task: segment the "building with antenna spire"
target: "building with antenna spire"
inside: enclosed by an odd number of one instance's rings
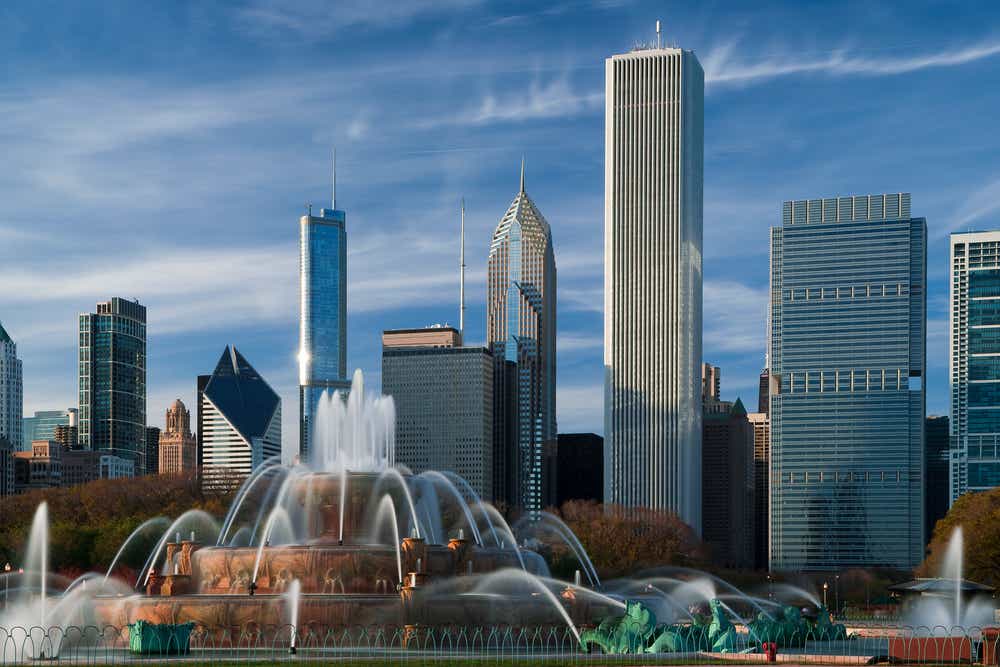
[[[487,343],[494,357],[494,491],[496,499],[528,511],[539,511],[555,500],[555,461],[557,442],[556,411],[556,268],[550,226],[526,193],[524,162],[522,157],[519,191],[498,224],[491,242],[488,260],[487,311]]]
[[[346,231],[346,213],[336,207],[336,151],[333,158],[331,209],[323,208],[317,217],[311,211],[300,219],[300,341],[298,354],[300,399],[300,434],[299,453],[302,460],[307,461],[310,456],[310,429],[319,399],[325,391],[348,390],[350,386],[346,365],[347,246]]]
[[[444,324],[418,329],[387,330],[383,332],[382,375],[382,393],[393,397],[396,411],[396,461],[417,473],[432,469],[457,473],[467,481],[475,492],[485,499],[493,499],[494,442],[493,359],[487,347],[463,345],[464,311],[464,199],[461,204],[461,221],[459,330]]]

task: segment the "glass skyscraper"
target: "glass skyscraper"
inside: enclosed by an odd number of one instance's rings
[[[351,384],[346,378],[346,279],[347,263],[346,240],[346,213],[336,209],[332,209],[322,209],[319,217],[308,214],[300,218],[300,336],[299,359],[300,409],[300,456],[304,462],[309,460],[310,428],[318,401],[324,391],[347,390]]]
[[[137,302],[116,297],[97,304],[97,313],[82,313],[79,318],[79,444],[82,449],[99,450],[133,461],[137,465],[136,473],[143,474],[139,467],[144,460],[146,417],[146,308]]]
[[[78,427],[78,411],[75,407],[64,410],[42,411],[36,411],[32,417],[23,417],[22,440],[20,447],[21,451],[31,451],[31,443],[35,440],[54,440],[57,426],[71,426]]]
[[[7,440],[11,448],[16,449],[21,446],[22,431],[23,389],[22,362],[17,356],[17,349],[15,343],[0,323],[0,438]],[[5,454],[0,451],[0,456]]]
[[[552,503],[555,495],[554,468],[557,451],[556,402],[556,267],[550,226],[524,190],[524,166],[522,161],[520,190],[497,226],[491,242],[488,260],[487,309],[487,341],[494,360],[494,498],[528,511],[538,511]]]
[[[949,485],[950,504],[965,492],[985,490],[1000,486],[1000,355],[1000,231],[957,233],[951,235],[950,364],[951,399]]]
[[[771,443],[771,515],[770,568],[777,570],[826,570],[850,567],[892,567],[906,570],[921,562],[924,543],[923,532],[926,285],[926,220],[910,216],[910,194],[903,193],[784,202],[781,226],[771,229],[771,292],[769,320]]]

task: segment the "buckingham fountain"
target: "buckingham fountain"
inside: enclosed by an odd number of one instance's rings
[[[751,595],[712,575],[683,568],[660,568],[621,580],[603,583],[575,534],[554,515],[533,512],[510,525],[498,510],[480,498],[466,481],[451,472],[427,471],[415,474],[394,462],[394,406],[390,397],[366,395],[360,370],[347,397],[337,394],[323,395],[312,432],[312,460],[287,465],[275,460],[262,463],[241,485],[223,520],[193,509],[172,520],[161,516],[144,522],[125,540],[108,570],[65,581],[50,573],[48,562],[48,517],[45,502],[38,507],[31,529],[24,564],[10,596],[12,575],[3,575],[5,597],[0,619],[0,651],[24,657],[53,657],[69,647],[107,643],[110,635],[122,646],[148,627],[187,627],[201,645],[285,642],[292,651],[303,638],[331,637],[335,629],[356,628],[398,638],[401,648],[432,632],[467,634],[482,628],[545,631],[564,650],[598,650],[610,653],[740,653],[790,648],[808,652],[810,645],[843,646],[836,650],[876,652],[875,645],[853,642],[814,595],[787,585],[790,600],[809,600],[809,614],[776,598]],[[550,540],[557,540],[580,564],[571,582],[554,579],[537,548]],[[138,577],[123,578],[121,561],[133,559],[137,550],[145,555]],[[956,592],[953,617],[933,608],[956,623],[973,618]]]

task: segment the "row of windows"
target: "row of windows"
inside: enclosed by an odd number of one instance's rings
[[[866,284],[842,287],[795,288],[783,290],[783,297],[786,301],[807,300],[825,300],[859,298],[904,296],[908,294],[907,286],[901,282],[894,284]]]

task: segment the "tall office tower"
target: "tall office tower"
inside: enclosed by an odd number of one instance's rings
[[[234,347],[227,345],[215,369],[199,393],[198,418],[201,451],[197,454],[201,465],[203,487],[228,486],[246,477],[265,461],[281,455],[281,399],[260,375]]]
[[[310,426],[320,398],[324,391],[349,390],[350,382],[346,375],[346,350],[347,258],[346,213],[336,207],[336,174],[334,162],[332,209],[321,209],[319,217],[310,214],[300,217],[300,342],[298,355],[300,395],[299,407],[300,427],[300,457],[304,462],[310,459]]]
[[[146,308],[135,301],[114,297],[109,301],[97,303],[97,313],[81,314],[79,318],[79,439],[82,449],[97,450],[131,460],[139,467],[145,444],[146,410]]]
[[[460,332],[455,328],[438,326],[422,329],[392,330],[383,332],[382,373],[382,392],[393,397],[396,411],[396,433],[395,460],[417,473],[429,470],[451,471],[463,477],[480,496],[486,499],[493,499],[493,360],[488,349],[478,346],[462,347]]]
[[[927,416],[925,424],[925,472],[926,482],[925,505],[925,541],[930,542],[937,521],[945,516],[949,508],[950,493],[949,480],[949,459],[950,455],[949,416]]]
[[[16,447],[22,440],[23,380],[22,373],[22,362],[17,356],[16,345],[0,323],[0,437],[6,438],[12,446]]]
[[[702,371],[702,402],[712,400],[717,401],[721,400],[721,369],[708,363],[702,363],[701,369]]]
[[[554,501],[556,491],[554,478],[557,443],[556,408],[556,267],[550,226],[525,191],[524,164],[522,159],[520,189],[494,232],[488,258],[487,311],[487,342],[494,359],[495,443],[494,466],[494,498],[528,511],[537,511]]]
[[[698,532],[701,526],[701,405],[698,373],[701,360],[702,312],[703,106],[704,75],[695,53],[675,48],[648,48],[613,56],[606,61],[604,362],[605,366],[605,502],[623,505],[671,510]]]
[[[784,202],[781,226],[771,229],[770,333],[768,355],[771,378],[771,527],[770,568],[777,570],[825,570],[853,567],[889,567],[907,570],[921,561],[923,553],[924,447],[926,302],[926,220],[910,215],[910,194],[899,193]]]
[[[52,439],[66,450],[79,450],[78,428],[76,425],[60,424],[54,427]]]
[[[161,431],[158,427],[146,427],[143,451],[141,461],[141,465],[137,466],[137,474],[142,475],[155,475],[159,473],[159,442]]]
[[[56,430],[61,426],[74,428],[74,433],[78,433],[78,408],[69,408],[64,410],[58,410],[36,411],[32,417],[23,417],[22,422],[22,436],[20,446],[20,451],[31,451],[33,440],[56,440]]]
[[[158,451],[158,474],[173,474],[192,473],[197,469],[198,451],[197,439],[191,431],[190,426],[191,416],[183,402],[178,398],[166,412],[165,429],[159,434]]]
[[[706,411],[703,417],[702,448],[702,538],[711,550],[713,561],[720,566],[735,568],[748,568],[753,566],[754,556],[755,516],[753,509],[754,491],[754,430],[741,399],[737,399],[735,403],[721,402],[729,406],[728,412]]]
[[[770,505],[770,420],[767,412],[748,413],[747,418],[753,428],[753,461],[754,475],[753,498],[754,532],[754,568],[767,570],[769,561]]]
[[[0,498],[15,494],[15,463],[14,454],[16,447],[4,437],[0,435]]]
[[[769,381],[769,370],[766,368],[761,371],[759,378],[758,403],[758,413],[769,414],[769,398],[770,394]]]
[[[950,435],[950,504],[966,492],[986,490],[1000,485],[1000,384],[1000,327],[1000,272],[1000,231],[952,233],[950,243],[951,250],[950,347],[949,375],[951,388]]]

